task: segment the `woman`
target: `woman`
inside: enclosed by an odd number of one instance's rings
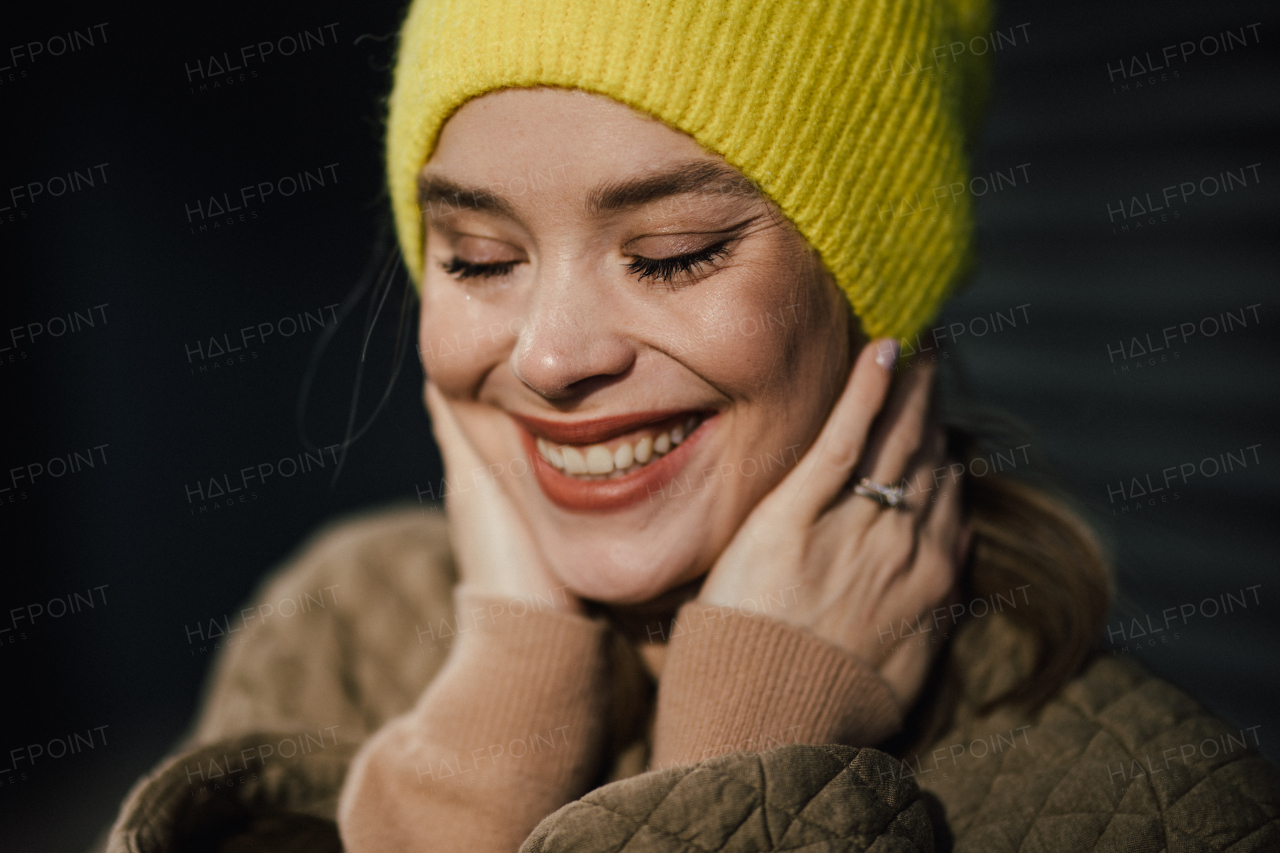
[[[897,367],[898,341],[920,332],[968,264],[969,213],[965,196],[935,190],[964,182],[964,140],[981,100],[985,71],[933,50],[984,30],[987,10],[966,2],[458,3],[418,0],[404,25],[389,122],[388,173],[401,247],[420,298],[425,399],[446,465],[446,518],[382,512],[329,532],[263,593],[268,601],[333,584],[336,609],[271,629],[222,658],[191,745],[137,785],[113,831],[108,849],[337,846],[351,850],[876,849],[1268,849],[1280,843],[1276,773],[1234,730],[1137,666],[1088,654],[1106,611],[1108,576],[1089,531],[1061,504],[1035,487],[977,473],[981,445],[937,415],[931,366]],[[882,210],[933,194],[937,213],[893,228]],[[904,85],[898,67],[932,67]],[[1184,745],[1220,742],[1212,757]]]

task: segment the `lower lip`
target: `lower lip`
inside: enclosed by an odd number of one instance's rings
[[[625,508],[650,499],[653,493],[661,493],[666,485],[690,459],[694,448],[707,433],[718,416],[712,415],[704,420],[696,429],[677,446],[661,458],[626,476],[602,480],[584,480],[566,475],[547,462],[537,451],[534,437],[525,429],[517,425],[521,440],[530,459],[539,486],[551,502],[564,509],[575,511],[607,511]]]

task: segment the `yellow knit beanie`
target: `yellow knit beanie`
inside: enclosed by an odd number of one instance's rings
[[[499,88],[545,86],[576,88],[609,96],[683,131],[739,169],[775,202],[818,252],[870,336],[907,337],[924,327],[971,262],[972,216],[967,184],[966,138],[973,132],[985,98],[987,64],[975,47],[991,23],[988,0],[414,0],[402,27],[388,122],[387,171],[397,231],[406,265],[420,288],[423,240],[416,180],[450,114],[470,99]]]

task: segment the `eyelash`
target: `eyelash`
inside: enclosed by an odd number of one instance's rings
[[[628,271],[642,280],[649,278],[668,283],[674,275],[690,272],[694,267],[710,261],[717,257],[728,256],[728,240],[727,240],[696,252],[662,259],[636,258],[627,266]]]
[[[668,283],[673,276],[691,271],[695,267],[719,257],[727,257],[729,239],[699,251],[669,258],[655,259],[637,257],[627,265],[627,270],[641,281],[648,278]],[[478,277],[489,278],[508,275],[519,261],[509,261],[485,264],[471,263],[456,256],[449,261],[440,263],[445,272],[461,280]]]
[[[465,261],[455,256],[452,260],[440,264],[445,272],[460,279],[479,277],[489,278],[509,274],[518,261],[508,261],[496,263],[480,264]]]

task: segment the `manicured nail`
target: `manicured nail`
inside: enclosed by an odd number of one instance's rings
[[[898,359],[900,351],[900,345],[896,340],[888,339],[884,339],[876,343],[877,349],[876,362],[883,368],[891,372]]]

